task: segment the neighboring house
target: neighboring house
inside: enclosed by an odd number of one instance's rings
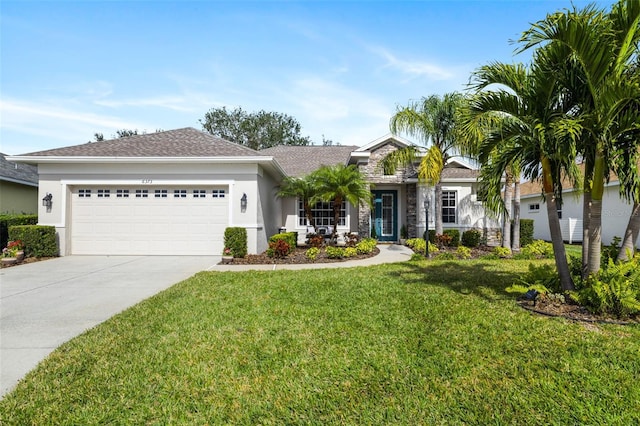
[[[377,166],[378,161],[390,151],[410,144],[401,138],[386,136],[364,146],[281,146],[255,151],[191,128],[187,128],[80,145],[15,156],[11,160],[38,165],[40,174],[40,198],[52,194],[52,208],[40,207],[39,218],[41,224],[57,226],[62,254],[112,254],[202,255],[221,254],[223,247],[223,234],[226,227],[239,226],[247,229],[249,253],[258,253],[267,249],[267,239],[281,228],[306,234],[307,226],[299,200],[277,198],[278,185],[285,176],[302,176],[322,166],[340,163],[357,165],[372,184],[372,191],[375,200],[373,210],[345,204],[338,226],[338,232],[355,232],[368,236],[373,222],[381,241],[398,241],[400,226],[407,225],[410,237],[422,237],[425,227],[423,203],[427,191],[418,181],[414,170],[401,170],[394,175],[385,175]],[[444,173],[443,187],[446,203],[445,228],[471,229],[496,228],[496,223],[486,218],[482,204],[476,200],[477,172],[461,161],[450,161]],[[329,205],[320,203],[314,212],[320,226],[332,227]],[[433,202],[429,219],[433,230]]]
[[[23,214],[21,213],[32,214],[37,213],[38,207],[38,174],[37,167],[29,164],[22,164],[6,160],[6,154],[0,153],[0,213]]]
[[[620,185],[617,177],[612,176],[609,183],[605,185],[602,207],[602,244],[610,244],[615,236],[623,238],[632,208],[632,204],[621,198],[619,193]],[[521,185],[521,219],[534,219],[534,238],[550,241],[550,234],[547,213],[541,186],[538,182],[526,182]],[[573,243],[582,242],[583,212],[583,194],[566,184],[567,189],[563,189],[563,204],[558,209],[563,238],[567,242]],[[637,245],[640,249],[640,241]]]

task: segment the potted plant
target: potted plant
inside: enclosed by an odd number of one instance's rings
[[[408,236],[406,225],[403,224],[400,230],[400,243],[401,245],[405,245],[406,244],[406,240]]]
[[[19,240],[8,242],[7,247],[3,248],[2,253],[2,263],[6,265],[14,264],[20,261],[24,258],[24,254],[22,242]]]
[[[234,257],[233,255],[233,251],[228,247],[225,247],[223,251],[222,258],[223,265],[224,264],[228,264],[232,262]]]

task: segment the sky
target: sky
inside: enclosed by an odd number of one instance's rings
[[[60,1],[0,0],[0,152],[16,155],[94,141],[94,133],[102,133],[108,140],[120,129],[137,129],[140,133],[191,127],[202,129],[200,122],[211,108],[243,109],[248,112],[271,111],[290,115],[301,124],[301,135],[320,145],[324,138],[343,145],[365,145],[389,133],[389,120],[397,108],[425,96],[465,90],[474,69],[493,61],[528,63],[530,52],[515,55],[517,37],[546,14],[571,7],[570,0],[328,1]],[[612,1],[596,1],[597,5],[609,9]],[[574,0],[575,6],[584,7],[588,1]]]

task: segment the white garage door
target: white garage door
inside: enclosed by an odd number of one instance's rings
[[[157,187],[153,186],[137,187],[109,187],[87,186],[72,188],[71,219],[71,254],[132,255],[218,255],[222,253],[224,231],[228,224],[228,187]]]

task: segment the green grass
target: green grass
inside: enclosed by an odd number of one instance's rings
[[[634,326],[599,325],[594,327],[555,318],[535,316],[519,308],[504,289],[526,270],[530,261],[480,260],[415,262],[354,269],[199,274],[117,316],[59,348],[0,402],[0,425],[84,424],[515,424],[637,424],[640,420],[640,329]]]

